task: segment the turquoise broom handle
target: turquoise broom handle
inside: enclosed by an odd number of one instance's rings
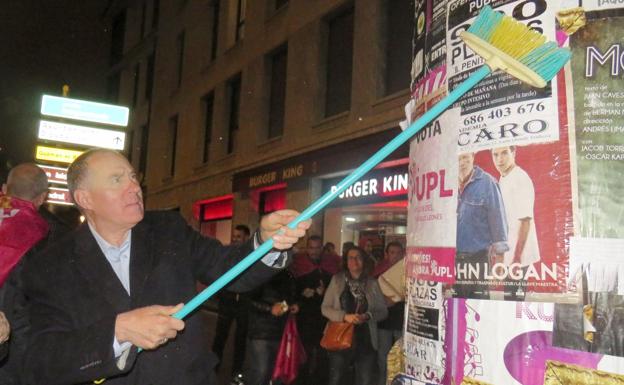
[[[374,154],[366,161],[340,182],[333,191],[329,191],[317,200],[292,221],[288,225],[292,230],[301,222],[309,219],[332,202],[335,198],[377,165],[401,145],[433,120],[489,74],[492,70],[485,64],[462,83],[407,128]],[[182,319],[208,299],[272,249],[274,240],[269,239],[238,263],[209,286],[193,298],[179,311],[172,316],[178,319]]]

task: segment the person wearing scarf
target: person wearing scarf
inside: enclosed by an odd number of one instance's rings
[[[369,257],[364,250],[358,247],[352,247],[347,251],[342,271],[333,276],[326,291],[321,308],[323,314],[328,320],[336,322],[349,322],[355,325],[353,340],[351,348],[345,350],[328,352],[329,358],[329,378],[328,385],[350,384],[365,385],[371,385],[375,383],[375,377],[377,361],[377,322],[387,318],[387,310],[383,296],[377,282],[369,276],[372,265]],[[352,377],[348,374],[348,370],[353,364],[355,371]],[[351,381],[347,382],[350,377]]]

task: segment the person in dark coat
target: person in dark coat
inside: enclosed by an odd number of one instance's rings
[[[276,358],[288,315],[290,313],[296,314],[300,309],[295,302],[295,280],[289,271],[285,270],[274,276],[271,280],[249,294],[246,303],[249,316],[248,335],[245,365],[243,375],[245,385],[269,385],[274,367]]]
[[[27,299],[23,291],[23,282],[22,273],[25,260],[36,257],[39,252],[60,239],[71,231],[70,227],[43,206],[40,206],[39,213],[48,224],[49,228],[48,235],[27,252],[14,268],[0,289],[0,308],[4,309],[7,318],[11,326],[11,337],[7,344],[8,354],[4,361],[0,363],[0,385],[21,385],[20,372],[27,343],[28,334],[30,326],[27,310]]]
[[[244,362],[248,320],[247,307],[245,306],[246,294],[233,292],[227,286],[217,294],[218,298],[218,317],[214,335],[212,349],[222,363],[223,359],[223,354],[232,325],[235,324],[234,341],[232,360],[232,366],[230,375],[234,378],[241,374]],[[231,244],[238,245],[245,243],[250,239],[251,233],[249,227],[240,223],[233,228],[231,239]],[[219,370],[219,366],[217,366],[217,373]]]
[[[296,280],[296,300],[300,307],[300,313],[297,319],[298,328],[303,345],[308,357],[307,361],[301,369],[297,381],[297,385],[309,385],[324,384],[327,377],[327,356],[325,351],[319,346],[325,324],[325,320],[321,312],[321,305],[326,288],[331,280],[331,276],[340,270],[340,257],[322,253],[323,242],[319,236],[313,235],[308,238],[305,251],[295,256],[291,269]]]
[[[85,152],[74,161],[68,171],[68,186],[73,199],[87,220],[77,230],[49,247],[34,258],[27,259],[23,273],[25,294],[29,298],[30,338],[24,361],[25,384],[84,384],[106,378],[106,385],[130,384],[179,385],[216,384],[213,367],[218,363],[203,341],[205,326],[195,312],[183,321],[171,316],[182,308],[182,303],[195,296],[195,281],[211,282],[227,271],[264,239],[273,238],[275,249],[249,268],[231,290],[250,290],[267,280],[285,266],[290,258],[286,251],[304,234],[310,224],[308,220],[293,230],[284,226],[298,214],[291,210],[282,210],[263,217],[253,240],[239,247],[224,247],[216,240],[203,237],[193,229],[175,212],[144,212],[141,190],[134,170],[125,158],[115,151],[98,149]]]

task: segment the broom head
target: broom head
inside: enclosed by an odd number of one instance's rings
[[[555,42],[547,42],[543,35],[510,17],[494,10],[489,6],[485,6],[469,29],[459,35],[471,49],[483,58],[492,70],[501,69],[522,81],[536,87],[543,88],[559,71],[571,57],[571,52],[567,49],[559,48]]]

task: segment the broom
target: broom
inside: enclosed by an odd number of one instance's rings
[[[544,36],[512,18],[494,10],[486,5],[468,30],[459,35],[469,47],[483,58],[486,63],[406,129],[379,150],[338,184],[335,189],[326,193],[306,209],[287,226],[293,230],[301,222],[309,219],[324,208],[338,196],[439,115],[493,71],[500,69],[535,87],[543,88],[559,71],[572,55],[569,50],[560,48],[553,42],[547,42]],[[266,241],[209,286],[193,298],[179,311],[172,316],[178,319],[183,319],[214,294],[272,249],[273,239]]]

